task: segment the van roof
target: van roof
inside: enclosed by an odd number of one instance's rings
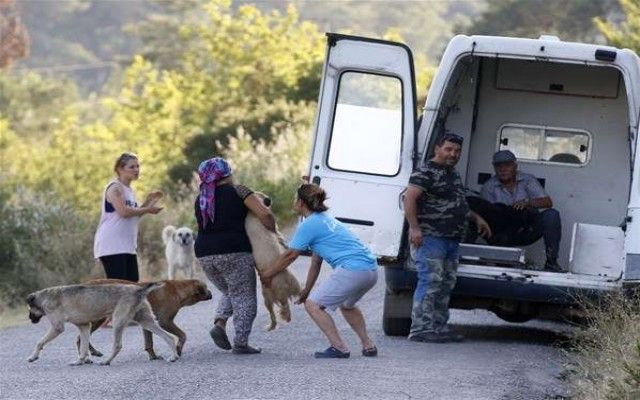
[[[622,65],[627,63],[638,64],[638,56],[632,51],[628,49],[620,49],[605,45],[560,41],[556,37],[543,35],[537,39],[490,36],[475,35],[471,36],[459,35],[451,40],[448,47],[452,50],[462,50],[466,48],[475,53],[483,53],[508,57],[524,57],[531,58],[564,60],[568,61],[591,62],[595,64],[612,64],[595,58],[595,50],[604,50],[616,52],[617,56],[613,63]]]

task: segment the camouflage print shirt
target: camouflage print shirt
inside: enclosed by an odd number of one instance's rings
[[[465,198],[465,191],[459,174],[454,168],[444,166],[429,160],[425,165],[415,170],[410,177],[409,185],[419,188],[424,192],[417,198],[417,219],[423,234],[439,237],[456,238],[462,238],[465,234],[467,226],[467,219],[469,208]]]

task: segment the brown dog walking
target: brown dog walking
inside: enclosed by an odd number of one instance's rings
[[[174,319],[182,307],[193,305],[199,302],[212,299],[212,294],[202,281],[194,279],[186,280],[165,280],[159,281],[163,286],[146,295],[160,327],[179,338],[176,348],[177,353],[180,357],[186,341],[186,334],[175,324]],[[143,328],[145,348],[151,360],[159,359],[154,350],[152,332]],[[133,283],[125,280],[105,279],[96,279],[84,283],[88,285],[102,285],[116,283],[123,283],[141,286],[147,285],[149,283]],[[92,321],[91,334],[103,324],[104,319]],[[99,357],[103,354],[89,344],[89,349],[92,355]]]

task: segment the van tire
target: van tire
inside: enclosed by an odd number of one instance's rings
[[[413,291],[409,290],[390,290],[388,287],[385,293],[382,319],[383,331],[387,336],[408,336],[411,324],[411,317],[412,297]]]
[[[408,336],[410,328],[411,322],[411,318],[401,318],[383,317],[383,332],[388,336]]]
[[[526,322],[534,318],[534,315],[520,313],[502,312],[498,310],[494,310],[494,313],[501,319],[507,322],[514,323],[521,323]]]

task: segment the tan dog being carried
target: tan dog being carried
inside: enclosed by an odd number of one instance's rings
[[[162,337],[167,343],[171,349],[172,355],[169,361],[176,361],[178,357],[174,338],[158,326],[146,297],[148,293],[162,286],[162,283],[148,283],[140,286],[128,284],[112,284],[96,286],[88,285],[78,285],[60,286],[44,289],[30,294],[26,300],[29,307],[29,319],[35,324],[45,315],[51,323],[51,329],[37,344],[32,354],[27,360],[31,362],[37,360],[44,346],[64,331],[65,322],[69,322],[77,326],[80,332],[80,346],[78,358],[72,365],[78,365],[92,362],[88,357],[91,322],[109,317],[113,318],[114,338],[112,353],[102,364],[108,365],[121,350],[122,333],[129,322],[133,320],[139,323],[145,329]]]
[[[201,301],[211,300],[212,294],[204,283],[195,279],[188,279],[186,280],[167,280],[159,281],[163,286],[148,294],[147,298],[155,315],[159,325],[165,330],[177,336],[178,342],[176,349],[179,356],[182,356],[182,350],[186,341],[186,334],[175,324],[174,319],[177,314],[182,307],[193,305]],[[148,353],[150,360],[160,359],[154,352],[152,334],[149,330],[143,329],[145,349]],[[87,285],[101,285],[119,283],[132,284],[132,282],[123,280],[111,279],[96,279],[84,283]],[[92,321],[91,334],[103,324],[104,319]],[[92,355],[99,357],[103,355],[89,343],[89,350]],[[134,284],[143,287],[149,283],[136,283]],[[80,340],[77,341],[79,346]]]
[[[265,228],[264,226],[255,215],[249,212],[245,220],[245,229],[251,243],[253,256],[255,261],[256,267],[259,271],[267,269],[287,248],[285,240],[279,232],[275,233]],[[266,287],[262,284],[262,292],[265,305],[270,315],[271,323],[267,326],[267,330],[273,330],[277,324],[276,318],[273,307],[274,303],[278,303],[280,316],[285,322],[290,322],[291,318],[291,313],[288,302],[291,298],[300,294],[301,289],[298,281],[288,270],[284,270],[273,277],[271,287]],[[262,192],[255,192],[254,194],[263,201],[266,206],[270,206],[272,200]]]

